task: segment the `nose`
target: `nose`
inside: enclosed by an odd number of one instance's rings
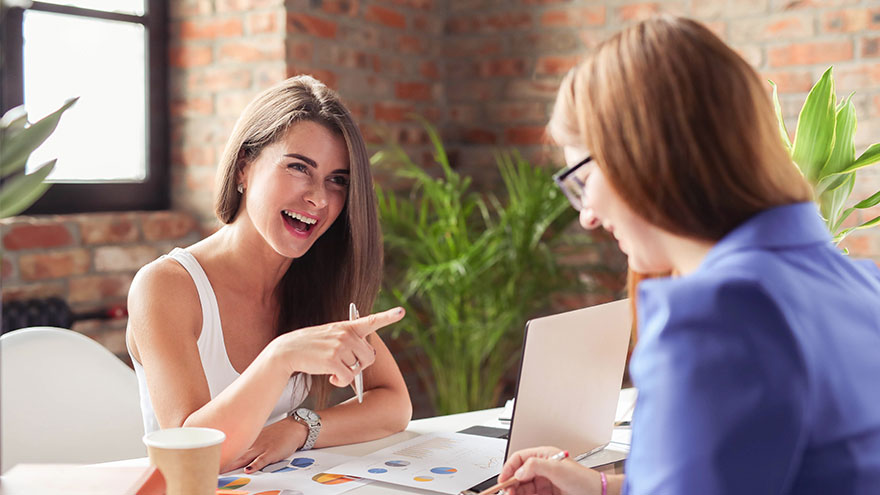
[[[583,207],[580,211],[579,218],[579,222],[585,230],[591,230],[596,228],[600,225],[600,221],[594,213],[592,208],[588,207]]]
[[[327,206],[328,202],[327,192],[322,184],[315,184],[307,190],[304,195],[304,199],[309,203],[318,209],[322,209]]]

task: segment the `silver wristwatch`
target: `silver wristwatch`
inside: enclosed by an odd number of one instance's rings
[[[311,449],[314,445],[320,432],[322,424],[320,416],[315,412],[307,408],[302,407],[293,411],[290,415],[294,420],[304,425],[308,428],[308,433],[307,438],[304,444],[299,450],[303,451]]]

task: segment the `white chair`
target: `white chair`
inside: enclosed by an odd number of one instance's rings
[[[136,374],[128,366],[97,342],[74,331],[49,327],[34,327],[13,331],[0,336],[0,435],[0,472],[5,472],[18,463],[93,463],[146,456],[146,450],[142,442],[143,428]]]

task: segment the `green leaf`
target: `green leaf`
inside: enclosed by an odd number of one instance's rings
[[[847,172],[880,162],[880,142],[872,145],[863,153],[855,161],[848,169]]]
[[[820,178],[836,173],[848,167],[854,162],[855,156],[855,148],[853,139],[856,128],[856,112],[851,100],[853,94],[850,94],[840,105],[835,118],[834,140],[829,158],[820,173]]]
[[[72,106],[79,98],[75,98],[67,101],[57,110],[35,123],[22,129],[11,136],[3,135],[2,143],[0,143],[0,177],[6,177],[18,171],[24,167],[30,154],[48,138],[56,128],[62,113]]]
[[[778,89],[776,84],[772,80],[768,80],[773,89],[772,98],[782,140],[788,152],[791,153],[792,149],[792,145],[784,120],[778,97]]]
[[[873,207],[880,203],[880,190],[868,198],[860,202],[853,206],[853,208],[858,209],[865,209]]]
[[[17,215],[23,211],[41,196],[51,184],[43,181],[53,169],[57,160],[51,160],[41,166],[31,174],[21,174],[5,181],[0,189],[0,218],[5,218]]]
[[[822,168],[829,158],[834,140],[835,118],[835,106],[834,83],[832,76],[832,68],[829,68],[811,90],[799,115],[796,133],[793,145],[792,158],[810,182],[815,184]]]

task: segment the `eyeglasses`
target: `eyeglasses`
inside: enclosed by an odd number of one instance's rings
[[[588,156],[579,162],[553,175],[554,181],[565,195],[571,204],[577,211],[581,211],[583,207],[582,197],[585,184],[584,180],[577,175],[577,171],[583,167],[587,166],[593,162],[592,156]],[[586,173],[581,175],[586,178]]]

